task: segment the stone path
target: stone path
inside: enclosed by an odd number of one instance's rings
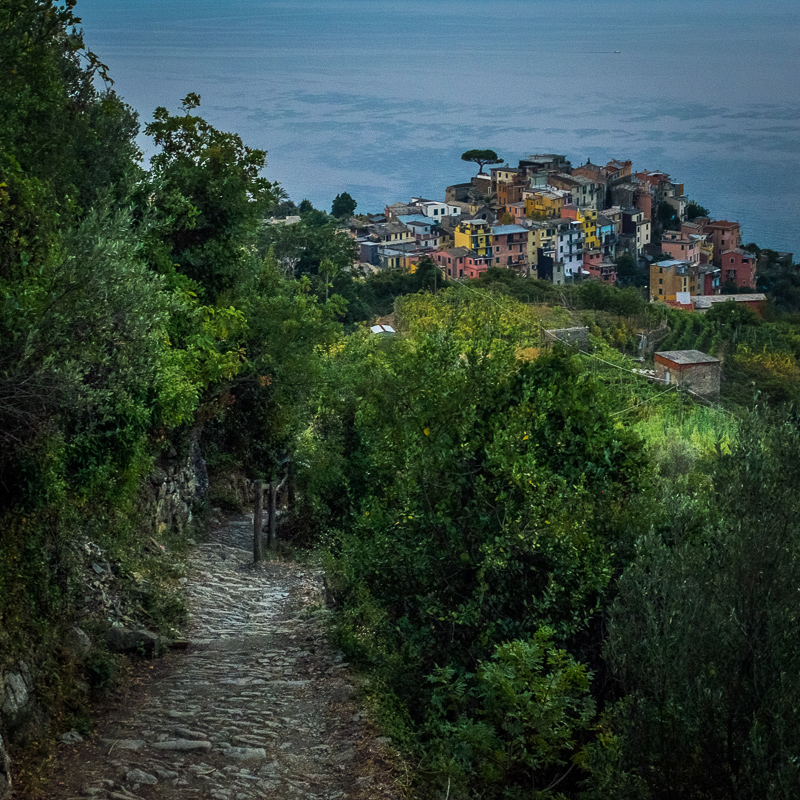
[[[191,616],[187,651],[169,654],[167,674],[153,683],[143,704],[115,718],[112,730],[102,730],[99,738],[74,745],[67,774],[58,774],[43,796],[57,800],[92,797],[104,800],[184,800],[239,800],[307,798],[314,800],[397,798],[384,756],[386,742],[374,736],[354,702],[354,690],[346,663],[327,643],[322,623],[320,575],[310,568],[279,560],[253,566],[251,552],[252,521],[242,518],[218,527],[209,541],[195,547],[187,589]]]

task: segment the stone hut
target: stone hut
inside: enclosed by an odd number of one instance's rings
[[[685,350],[681,351],[664,351],[656,352],[654,356],[656,376],[668,383],[674,383],[684,386],[694,392],[708,398],[714,398],[719,395],[720,383],[721,363],[719,359],[697,350]]]

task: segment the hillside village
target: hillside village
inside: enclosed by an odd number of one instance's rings
[[[662,171],[634,171],[631,161],[613,160],[602,166],[590,162],[574,167],[563,154],[539,154],[520,159],[517,167],[504,164],[480,172],[468,182],[446,186],[443,201],[416,197],[387,205],[383,213],[352,216],[342,227],[358,244],[358,261],[367,270],[405,269],[413,272],[421,257],[432,257],[445,276],[452,279],[475,279],[491,267],[502,267],[558,285],[583,280],[595,280],[610,284],[629,282],[620,272],[621,255],[645,280],[649,276],[649,300],[688,310],[704,311],[729,297],[756,307],[764,296],[755,292],[758,255],[743,248],[740,223],[711,219],[703,208],[687,198],[684,186]],[[792,264],[792,253],[778,253],[779,260]]]

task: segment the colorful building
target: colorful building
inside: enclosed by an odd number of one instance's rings
[[[555,259],[563,264],[564,274],[567,279],[573,279],[581,274],[583,263],[583,232],[581,224],[575,220],[565,218],[554,221],[556,229],[556,244]]]
[[[440,245],[440,240],[441,232],[437,223],[432,219],[424,215],[403,215],[397,217],[397,221],[405,226],[413,234],[418,249],[438,249]]]
[[[736,222],[732,222],[724,220],[718,220],[716,221],[708,221],[703,226],[703,232],[711,240],[713,247],[713,257],[712,261],[717,267],[722,265],[722,255],[729,250],[734,250],[740,247],[742,243],[740,223]]]
[[[686,262],[675,259],[653,263],[650,267],[650,301],[676,301],[678,293],[687,293],[691,296],[698,294],[698,284],[699,270],[697,265],[692,265]]]
[[[416,198],[412,198],[412,203],[419,213],[436,221],[438,221],[446,217],[456,217],[460,216],[462,211],[459,207],[445,202],[431,201],[424,198]]]
[[[564,205],[568,203],[570,199],[569,192],[548,188],[524,191],[523,196],[526,206],[526,215],[530,218],[537,218],[552,219],[561,218]]]
[[[720,260],[721,279],[723,284],[732,283],[738,288],[755,288],[756,264],[756,259],[755,255],[741,248],[737,248],[722,252]]]
[[[455,279],[467,278],[472,279],[477,278],[489,268],[491,259],[487,256],[479,256],[469,249],[462,247],[457,247],[452,249],[436,251],[431,255],[447,277]]]
[[[573,219],[580,223],[582,227],[584,236],[584,249],[596,249],[600,247],[600,242],[597,229],[598,212],[594,209],[588,208],[583,209],[574,205],[570,204],[563,207],[562,217]]]
[[[529,230],[527,245],[528,251],[528,263],[533,266],[537,266],[541,255],[545,255],[554,258],[557,242],[557,229],[553,220],[541,221],[528,219],[521,223]]]
[[[687,262],[691,264],[697,264],[701,263],[699,242],[697,238],[675,231],[668,230],[663,232],[661,243],[661,250],[673,259]]]
[[[651,221],[644,219],[644,213],[639,209],[633,208],[623,209],[622,216],[622,233],[627,241],[630,252],[638,257],[642,252],[644,247],[650,243],[651,239]]]
[[[519,225],[499,225],[491,228],[492,241],[491,254],[493,266],[512,267],[520,269],[528,266],[528,244],[529,232],[527,228]]]
[[[603,213],[597,215],[596,226],[596,235],[599,242],[599,246],[602,250],[604,257],[608,260],[614,260],[616,256],[616,251],[618,238],[617,233],[617,228],[615,222]]]
[[[605,184],[581,175],[569,175],[562,173],[556,173],[549,176],[549,184],[558,189],[569,192],[573,203],[583,209],[588,208],[595,209],[602,208],[605,204]]]
[[[586,248],[583,253],[583,271],[586,277],[612,285],[616,283],[617,279],[616,264],[612,261],[606,259],[601,249],[586,250]]]
[[[486,221],[477,219],[460,222],[455,229],[453,237],[456,248],[465,248],[471,250],[479,256],[490,256],[492,252],[492,238],[491,225]]]

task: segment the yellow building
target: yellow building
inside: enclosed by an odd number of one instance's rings
[[[529,192],[524,193],[524,199],[526,206],[526,215],[530,218],[543,218],[547,219],[560,218],[565,201],[566,193],[545,189]]]
[[[698,270],[697,265],[691,265],[685,262],[671,260],[650,264],[650,301],[676,301],[678,292],[683,292],[693,296],[698,294]]]
[[[534,221],[526,224],[529,230],[527,246],[528,263],[534,266],[538,265],[538,252],[540,249],[544,251],[554,252],[556,248],[557,238],[557,229],[552,222],[542,221]]]
[[[582,210],[578,209],[577,219],[581,222],[584,234],[584,250],[590,250],[599,249],[601,245],[600,239],[597,234],[597,220],[598,212],[594,209],[587,208]]]
[[[491,231],[491,227],[487,221],[477,219],[464,221],[457,226],[454,232],[454,247],[463,247],[473,251],[479,255],[487,255],[492,253],[492,245],[493,239]]]

